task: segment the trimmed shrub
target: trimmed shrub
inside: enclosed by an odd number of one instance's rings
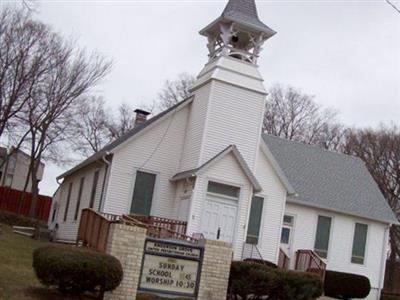
[[[381,294],[380,300],[400,300],[400,296],[388,295],[383,294],[382,296]]]
[[[12,226],[21,226],[32,227],[36,227],[38,222],[37,220],[28,218],[28,217],[17,215],[17,214],[5,211],[0,211],[0,223],[6,224]],[[38,223],[44,226],[46,225],[44,222],[40,221]]]
[[[246,262],[261,264],[265,265],[271,268],[278,268],[277,265],[269,261],[265,260],[257,259],[252,259],[248,258],[243,260]]]
[[[316,299],[322,295],[323,291],[323,287],[321,279],[316,275],[312,273],[303,272],[286,270],[281,270],[274,270],[278,275],[278,284],[277,288],[273,289],[270,294],[270,299],[279,299],[286,300],[284,299],[299,300],[307,300]]]
[[[252,299],[258,299],[263,296],[269,296],[268,299],[295,300],[308,300],[315,299],[322,295],[322,282],[316,275],[308,273],[282,270],[246,261],[236,261],[231,263],[231,270],[228,290],[231,298],[237,298],[238,295],[242,299],[246,299],[251,295]]]
[[[273,269],[261,264],[256,264],[251,262],[241,261],[233,261],[231,265],[230,275],[228,288],[230,295],[239,295],[242,299],[246,299],[247,295],[252,295],[260,297],[264,295],[268,295],[272,289],[276,287],[277,283],[277,277],[273,270]]]
[[[368,278],[364,276],[355,274],[347,273],[332,271],[327,270],[326,272],[324,285],[325,295],[336,298],[343,299],[359,298],[363,298],[367,297],[370,292],[371,287],[370,282]]]
[[[123,270],[121,264],[118,259],[110,255],[83,248],[79,248],[70,246],[45,246],[35,250],[33,254],[33,267],[38,278],[41,283],[47,286],[56,286],[61,293],[81,294],[87,291],[93,292],[97,289],[104,291],[109,291],[115,289],[121,282],[123,275]]]

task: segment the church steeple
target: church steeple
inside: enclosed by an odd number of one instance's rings
[[[256,64],[258,56],[260,52],[262,44],[269,38],[273,36],[276,32],[260,21],[258,15],[256,7],[255,0],[229,0],[221,16],[199,32],[200,34],[206,36],[208,39],[209,56],[211,60],[222,55],[225,55]]]

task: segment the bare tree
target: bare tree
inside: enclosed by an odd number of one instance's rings
[[[85,157],[90,155],[98,151],[110,142],[111,137],[108,126],[110,122],[110,116],[105,106],[105,102],[102,97],[92,96],[78,104],[74,119],[75,121],[72,130],[72,135],[75,137],[70,140],[72,145],[73,150]]]
[[[337,150],[340,145],[341,139],[343,135],[343,128],[336,120],[336,113],[330,110],[324,110],[314,101],[314,97],[303,93],[292,87],[283,87],[279,85],[275,85],[270,89],[266,104],[266,108],[263,123],[263,130],[267,133],[287,139],[291,140],[300,141],[309,144],[315,144],[331,150]]]
[[[15,115],[18,121],[18,130],[13,130],[13,134],[17,135],[22,133],[26,134],[25,148],[29,149],[31,158],[28,178],[31,182],[32,188],[32,203],[29,216],[34,216],[38,191],[38,183],[37,174],[40,162],[44,158],[62,159],[66,152],[56,148],[68,138],[73,127],[74,114],[77,110],[78,105],[87,95],[95,84],[107,74],[111,66],[104,58],[96,54],[87,55],[84,50],[77,50],[74,44],[64,40],[47,26],[28,17],[27,21],[32,27],[39,28],[40,33],[36,37],[40,46],[47,54],[47,59],[41,62],[41,72],[38,79],[33,82],[29,81],[29,95],[24,103]],[[11,77],[16,77],[16,86],[22,78],[10,70]],[[21,52],[17,46],[13,51]]]
[[[157,101],[159,110],[165,110],[188,97],[190,94],[189,90],[195,81],[195,77],[186,73],[182,73],[178,75],[177,79],[173,80],[166,80],[163,87],[158,95]]]
[[[6,6],[0,13],[0,137],[7,130],[12,132],[18,124],[16,117],[26,104],[31,96],[35,86],[40,84],[43,75],[47,70],[47,62],[50,58],[50,50],[51,44],[42,42],[47,33],[47,29],[45,25],[33,21],[29,13]],[[22,141],[17,142],[19,145]]]
[[[377,130],[367,129],[352,130],[347,134],[344,148],[344,152],[349,154],[356,155],[364,161],[369,171],[375,180],[388,203],[394,212],[398,220],[400,220],[400,131],[398,127],[394,125],[388,126],[381,125]],[[395,265],[396,257],[400,257],[400,226],[392,226],[390,230],[390,244],[389,271],[393,271]],[[388,277],[393,278],[393,276]]]
[[[135,119],[134,109],[127,104],[123,102],[118,108],[118,112],[116,116],[117,117],[110,118],[110,120],[107,125],[107,127],[109,131],[111,139],[114,139],[120,137],[125,134],[131,129],[134,127]]]

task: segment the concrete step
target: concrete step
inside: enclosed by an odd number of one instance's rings
[[[13,232],[21,235],[28,236],[32,237],[34,235],[35,229],[34,227],[15,226],[14,226],[13,227]]]

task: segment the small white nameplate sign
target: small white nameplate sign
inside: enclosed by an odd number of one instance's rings
[[[200,255],[201,255],[200,249],[196,248],[193,248],[189,246],[174,244],[163,243],[161,242],[147,241],[146,246],[146,252],[151,252],[156,254],[167,255],[179,256],[183,258],[189,258],[200,259]]]

